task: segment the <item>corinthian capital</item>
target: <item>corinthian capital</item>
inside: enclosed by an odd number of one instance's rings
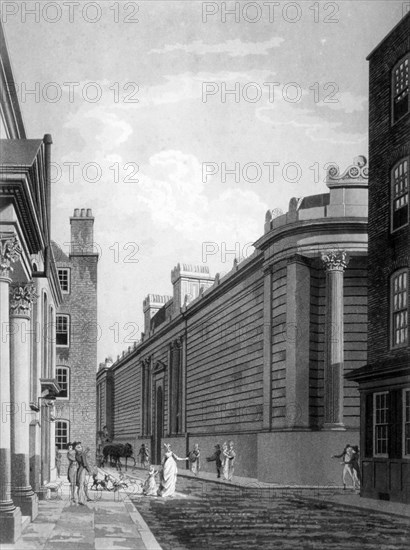
[[[37,296],[35,290],[35,286],[33,283],[23,284],[17,284],[19,283],[11,285],[10,291],[10,315],[25,315],[29,316],[31,311],[32,304],[36,302]]]
[[[322,253],[321,258],[324,265],[326,271],[344,271],[347,266],[349,262],[349,258],[346,250],[334,249]]]
[[[1,236],[0,241],[0,276],[9,277],[10,272],[13,271],[11,264],[17,261],[21,253],[21,249],[17,237],[5,237]]]

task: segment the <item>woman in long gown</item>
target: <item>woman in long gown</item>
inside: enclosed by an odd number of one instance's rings
[[[221,462],[223,477],[223,479],[228,480],[229,460],[228,446],[227,442],[223,442],[222,449],[220,457],[221,458]]]
[[[75,491],[76,487],[77,474],[78,464],[76,460],[76,452],[73,447],[75,444],[68,443],[68,453],[67,451],[68,467],[67,477],[70,484],[70,490],[71,502],[76,503]]]
[[[179,458],[173,453],[169,444],[164,443],[166,450],[162,462],[162,468],[160,482],[160,486],[158,490],[158,496],[167,497],[171,496],[175,493],[177,477],[177,461],[184,461],[188,459],[184,458]]]

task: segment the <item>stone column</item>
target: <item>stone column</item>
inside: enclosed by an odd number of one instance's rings
[[[344,318],[343,295],[343,277],[344,271],[348,264],[348,256],[344,250],[332,250],[322,253],[322,261],[326,270],[326,308],[324,386],[324,429],[337,430],[344,430],[343,413],[344,381]]]
[[[13,483],[12,490],[13,501],[20,506],[22,514],[34,520],[38,513],[38,499],[31,487],[29,478],[30,424],[32,413],[30,409],[30,366],[31,362],[30,351],[30,322],[31,308],[36,296],[34,283],[27,284],[15,284],[11,285],[10,306],[10,321],[13,328],[11,335],[10,347],[11,357],[11,399],[16,411],[12,418],[11,428],[12,436],[11,447],[12,465],[11,470]]]
[[[7,335],[9,324],[9,296],[11,264],[17,261],[21,253],[20,247],[16,237],[1,237],[0,244],[0,310],[1,320],[0,325],[2,334],[0,340],[0,370],[1,374],[0,393],[1,410],[0,435],[0,543],[14,543],[21,534],[21,510],[14,505],[11,496],[11,463],[10,459],[11,439],[11,416],[10,375],[10,343]]]

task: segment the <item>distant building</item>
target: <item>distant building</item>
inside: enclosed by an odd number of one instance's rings
[[[144,301],[145,330],[142,341],[127,349],[113,364],[101,363],[97,378],[99,429],[106,425],[114,441],[131,443],[137,453],[142,442],[149,445],[154,463],[159,463],[166,440],[180,457],[197,442],[204,455],[211,454],[215,444],[232,439],[238,451],[237,475],[256,477],[260,480],[282,483],[320,484],[341,484],[340,463],[329,456],[343,449],[346,443],[357,444],[359,440],[359,394],[353,383],[344,380],[343,374],[364,365],[367,348],[367,197],[368,169],[365,157],[358,157],[342,174],[336,166],[329,169],[327,179],[328,193],[292,199],[287,213],[275,218],[272,212],[267,213],[264,235],[255,243],[255,253],[241,261],[235,259],[232,270],[224,277],[211,277],[207,266],[178,265],[171,273],[172,297],[150,294]],[[213,465],[203,461],[204,471],[213,471]]]
[[[63,300],[57,311],[56,318],[56,377],[61,389],[56,402],[56,420],[55,443],[59,449],[66,449],[68,441],[81,441],[84,447],[90,450],[90,462],[94,462],[96,449],[96,399],[95,376],[97,365],[97,344],[100,333],[97,321],[97,275],[98,253],[94,251],[94,237],[93,232],[94,218],[90,209],[74,209],[74,215],[70,219],[71,228],[70,249],[68,256],[53,242],[53,248]],[[63,453],[63,465],[67,461]]]
[[[55,374],[55,354],[54,337],[55,315],[62,298],[50,240],[50,168],[52,139],[48,134],[42,139],[27,139],[4,35],[0,24],[0,134],[0,277],[1,313],[0,366],[1,375],[0,394],[1,407],[0,441],[0,543],[13,543],[19,538],[24,524],[36,518],[38,511],[38,495],[43,495],[48,482],[55,479],[53,403],[59,388]]]
[[[410,14],[407,14],[401,21],[383,40],[368,57],[370,64],[369,146],[370,164],[369,189],[369,310],[368,365],[348,375],[348,379],[358,381],[361,398],[362,496],[406,502],[410,502],[410,364],[409,313],[410,225],[409,221],[410,133],[409,69],[410,63]]]

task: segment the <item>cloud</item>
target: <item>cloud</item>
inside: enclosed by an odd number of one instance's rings
[[[351,114],[355,112],[363,112],[368,103],[368,98],[365,96],[356,95],[348,91],[344,92],[337,91],[334,95],[334,97],[331,102],[325,100],[317,103],[317,107],[325,107],[329,108],[333,110],[341,110],[347,114]],[[329,95],[331,91],[332,93],[332,89],[329,89]]]
[[[225,53],[232,57],[244,57],[250,55],[267,55],[270,49],[279,47],[285,38],[277,37],[272,37],[271,39],[260,42],[244,42],[239,39],[229,40],[222,43],[214,44],[206,44],[201,40],[196,40],[188,44],[176,43],[171,45],[167,45],[161,49],[152,49],[147,54],[163,54],[175,51],[182,51],[193,54],[200,55]]]
[[[331,120],[320,114],[311,108],[301,106],[308,105],[308,101],[313,99],[308,92],[304,90],[302,96],[301,104],[295,104],[287,101],[278,93],[273,103],[266,102],[263,106],[257,108],[255,114],[256,118],[270,125],[277,132],[282,133],[288,127],[294,128],[299,134],[300,138],[301,132],[313,142],[323,142],[335,144],[356,145],[363,145],[367,139],[367,135],[366,131],[362,132],[344,131],[344,124],[350,121],[344,117],[339,121]],[[343,110],[342,104],[336,104],[339,105],[338,110]],[[349,104],[347,99],[344,105],[346,109]],[[314,108],[320,105],[319,103],[314,103]]]

